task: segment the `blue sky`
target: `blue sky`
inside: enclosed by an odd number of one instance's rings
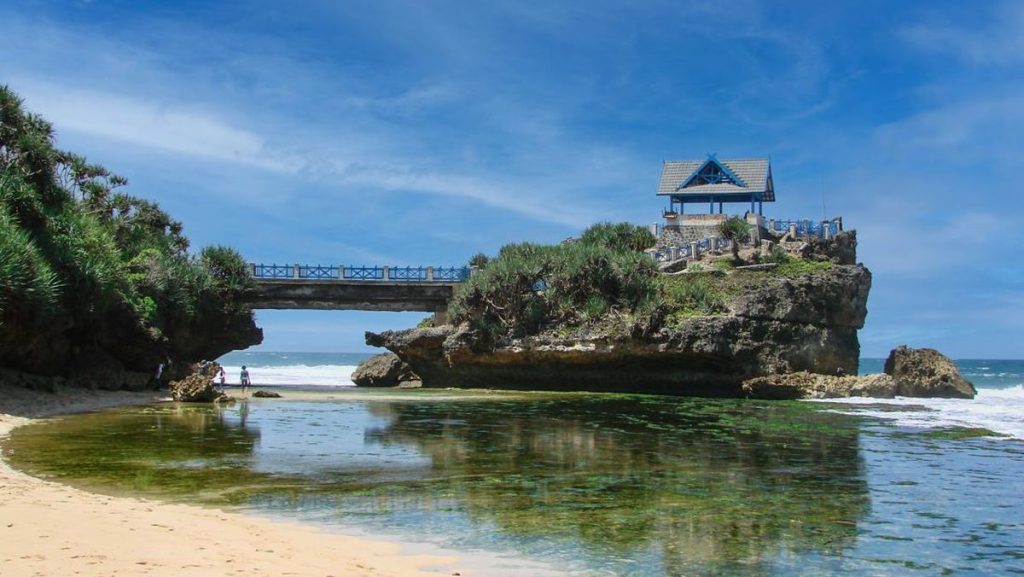
[[[1020,168],[1024,154],[1024,2],[840,2],[696,1],[572,2],[322,1],[292,2],[0,1],[0,79],[25,98],[27,107],[55,122],[59,144],[128,177],[132,193],[155,200],[183,223],[195,246],[230,244],[252,261],[412,265],[455,264],[513,241],[556,242],[598,221],[657,222],[664,203],[654,196],[662,159],[771,156],[778,200],[765,213],[780,218],[836,216],[860,234],[859,258],[875,273],[866,328],[860,333],[864,356],[883,356],[894,345],[933,346],[955,357],[1024,358],[1024,235],[1018,214],[1024,191]],[[363,351],[362,331],[411,326],[421,314],[259,311],[266,350]]]

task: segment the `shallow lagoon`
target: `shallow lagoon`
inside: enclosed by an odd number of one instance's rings
[[[288,391],[284,400],[253,400],[219,408],[168,404],[65,417],[17,429],[5,447],[11,462],[28,472],[95,491],[222,505],[319,524],[343,531],[359,530],[432,543],[455,550],[483,550],[539,561],[570,575],[753,575],[1024,574],[1024,446],[1019,441],[907,431],[881,421],[828,412],[828,405],[585,394],[541,394],[429,391]]]

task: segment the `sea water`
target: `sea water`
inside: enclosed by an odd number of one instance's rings
[[[836,410],[853,414],[885,419],[895,426],[922,429],[953,427],[985,429],[1018,440],[1024,440],[1024,360],[983,360],[969,359],[957,361],[961,374],[975,385],[977,394],[974,400],[902,398],[886,400],[858,398],[833,401],[847,406]],[[861,374],[882,373],[884,359],[862,359]]]
[[[241,366],[246,366],[254,386],[354,386],[350,376],[359,364],[371,355],[358,353],[258,352],[241,351],[230,353],[217,360],[225,369],[228,385],[238,385]]]
[[[727,575],[1024,575],[1024,445],[1017,431],[1024,367],[1021,361],[963,361],[960,368],[980,388],[977,400],[905,399],[814,403],[692,399],[636,395],[364,390],[316,377],[355,362],[349,357],[276,356],[260,353],[236,361],[257,374],[276,375],[284,400],[251,400],[224,407],[162,405],[71,416],[17,429],[5,447],[9,460],[29,472],[96,491],[214,504],[318,525],[336,531],[377,535],[464,552],[487,552],[478,575],[611,575],[634,576]],[[868,360],[864,369],[875,372],[881,362]]]

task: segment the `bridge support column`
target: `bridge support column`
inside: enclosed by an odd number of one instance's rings
[[[444,309],[436,310],[433,316],[434,326],[439,326],[447,324],[449,320],[447,308]]]
[[[434,268],[433,266],[430,266],[426,267],[426,280],[429,281],[433,281],[434,279]]]

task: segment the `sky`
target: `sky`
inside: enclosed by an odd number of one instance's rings
[[[268,263],[454,265],[513,241],[557,242],[601,221],[658,222],[665,202],[655,194],[663,160],[744,157],[770,157],[778,202],[764,206],[766,218],[840,217],[859,234],[859,258],[873,273],[868,319],[860,335],[863,356],[881,357],[898,344],[933,347],[955,358],[1024,358],[1024,228],[1016,215],[1024,198],[1024,1],[681,1],[567,2],[410,0],[161,2],[142,0],[0,0],[0,81],[25,98],[25,107],[54,122],[59,145],[128,178],[130,193],[156,201],[183,224],[196,250],[211,243],[233,246],[251,261]],[[362,331],[413,326],[422,313],[256,311],[267,351],[366,351]]]

